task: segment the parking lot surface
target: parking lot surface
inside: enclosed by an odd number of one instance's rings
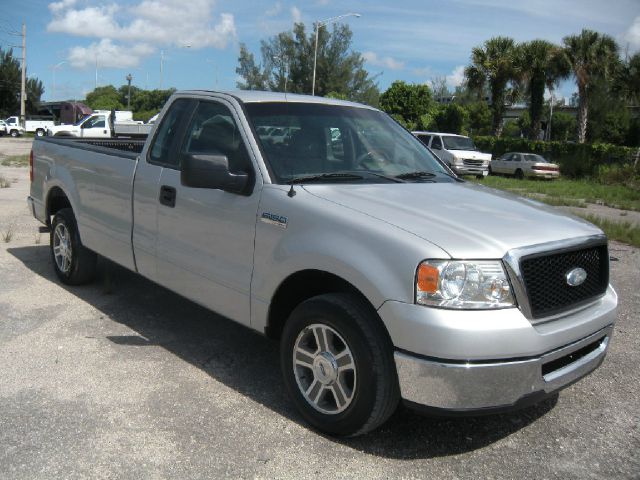
[[[306,426],[286,396],[279,370],[277,344],[218,316],[120,267],[102,261],[98,281],[85,287],[65,287],[56,280],[50,258],[47,235],[27,210],[28,169],[0,167],[0,174],[13,183],[0,191],[0,233],[13,232],[7,243],[0,237],[0,479],[103,478],[107,479],[314,478],[477,478],[640,479],[640,250],[612,242],[612,281],[620,297],[619,318],[609,354],[600,370],[545,403],[516,413],[484,417],[448,419],[429,418],[401,409],[381,429],[357,439],[334,439],[319,434]]]

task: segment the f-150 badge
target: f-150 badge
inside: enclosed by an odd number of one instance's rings
[[[287,217],[267,212],[263,212],[261,216],[261,220],[266,223],[272,224],[278,226],[282,228],[287,228]]]

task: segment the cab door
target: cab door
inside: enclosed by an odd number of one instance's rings
[[[198,101],[171,164],[164,165],[158,179],[157,192],[158,197],[157,215],[156,278],[159,283],[223,315],[248,325],[250,321],[250,291],[256,222],[260,196],[260,189],[246,143],[246,133],[241,129],[239,118],[232,105],[222,100]],[[252,180],[248,188],[240,194],[214,189],[185,187],[180,180],[181,157],[193,155],[224,155],[228,158],[230,171],[249,173]]]
[[[105,115],[96,115],[89,118],[81,125],[81,129],[80,136],[90,138],[108,138],[111,136],[107,124]]]

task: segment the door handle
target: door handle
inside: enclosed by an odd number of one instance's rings
[[[160,189],[160,194],[159,199],[160,203],[167,206],[172,208],[175,207],[176,199],[176,188],[164,185]]]

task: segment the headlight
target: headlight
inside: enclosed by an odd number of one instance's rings
[[[464,163],[463,162],[461,158],[455,155],[452,155],[451,163],[460,164]]]
[[[491,309],[511,307],[515,306],[515,302],[507,276],[500,261],[466,261],[444,260],[426,260],[419,265],[416,278],[416,303],[424,305],[455,309]]]

